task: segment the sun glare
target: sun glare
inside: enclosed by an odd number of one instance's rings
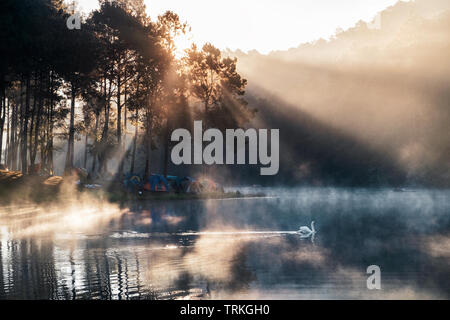
[[[355,25],[359,20],[372,21],[376,14],[387,7],[395,4],[398,0],[318,0],[314,1],[302,0],[284,0],[280,1],[268,0],[229,0],[225,6],[221,1],[199,0],[194,1],[176,0],[145,0],[148,15],[155,21],[158,16],[169,10],[179,14],[181,21],[189,23],[195,38],[195,43],[201,47],[205,42],[210,42],[218,48],[223,50],[227,49],[248,51],[255,49],[262,53],[268,53],[274,50],[286,50],[306,42],[314,41],[322,38],[327,39],[335,34],[337,29],[345,30]],[[99,7],[95,0],[77,0],[83,11],[88,12]],[[180,41],[177,56],[184,55],[183,48],[191,46],[184,41]]]
[[[192,35],[189,33],[185,33],[187,34],[183,34],[179,35],[174,39],[176,48],[174,53],[176,58],[179,59],[185,56],[186,54],[186,50],[190,48],[192,46],[193,40]]]

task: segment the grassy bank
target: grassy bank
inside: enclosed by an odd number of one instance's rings
[[[155,201],[164,200],[169,201],[174,200],[195,200],[218,199],[227,199],[249,197],[264,197],[263,193],[247,194],[243,194],[238,191],[234,192],[216,193],[177,193],[155,192],[132,193],[124,191],[120,183],[103,183],[105,187],[94,190],[75,185],[74,179],[67,179],[58,176],[48,177],[44,177],[36,175],[24,175],[17,171],[4,171],[0,170],[0,203],[6,203],[28,201],[39,203],[46,202],[51,202],[59,199],[63,200],[67,197],[71,198],[83,195],[91,195],[99,199],[103,199],[112,202],[122,202],[136,200],[150,200]]]
[[[189,193],[174,193],[152,192],[148,192],[141,195],[137,194],[133,194],[124,192],[106,192],[109,201],[115,202],[119,202],[133,200],[195,200],[218,199],[228,199],[250,197],[264,197],[265,195],[261,193],[249,194],[243,194],[238,191],[234,192],[216,193],[201,193],[197,194]]]

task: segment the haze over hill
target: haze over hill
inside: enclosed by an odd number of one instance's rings
[[[418,0],[413,2],[401,2],[381,12],[381,29],[373,28],[362,21],[348,30],[338,32],[334,38],[328,41],[322,40],[301,45],[297,48],[264,55],[254,52],[226,52],[238,57],[238,69],[249,81],[247,93],[252,103],[261,111],[254,123],[269,128],[280,127],[282,140],[281,161],[288,159],[289,165],[286,171],[295,170],[291,178],[297,176],[297,181],[303,181],[305,171],[319,180],[335,180],[356,175],[362,177],[375,173],[378,181],[380,176],[395,181],[415,182],[441,186],[450,184],[450,134],[448,128],[450,117],[450,62],[450,2],[443,0]]]

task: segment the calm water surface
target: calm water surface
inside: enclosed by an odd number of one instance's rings
[[[90,198],[67,201],[49,208],[18,204],[0,208],[0,299],[217,299],[221,298],[266,299],[369,299],[450,298],[450,191],[418,190],[388,190],[301,188],[297,189],[262,189],[268,197],[220,200],[132,202],[121,206],[104,203]],[[381,267],[381,290],[368,290],[366,269],[370,264]],[[301,239],[295,232],[300,226],[309,225],[314,219],[317,233],[314,238]],[[251,189],[239,189],[245,193]]]

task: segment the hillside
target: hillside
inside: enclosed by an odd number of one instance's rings
[[[323,40],[301,45],[297,48],[264,55],[257,53],[227,52],[239,58],[239,69],[249,81],[248,94],[253,105],[263,111],[254,124],[272,128],[279,127],[290,133],[283,139],[285,155],[290,152],[292,169],[302,165],[306,158],[309,167],[320,168],[317,173],[321,180],[346,181],[345,176],[355,182],[366,174],[357,173],[353,180],[351,173],[355,160],[367,175],[375,170],[379,180],[393,176],[393,168],[407,178],[408,183],[441,186],[450,186],[450,134],[448,128],[450,117],[450,64],[448,59],[450,52],[450,2],[437,0],[429,1],[419,0],[414,2],[400,2],[380,13],[381,17],[381,29],[371,29],[362,21],[349,30],[341,31],[328,41]],[[323,130],[317,130],[317,123],[335,133],[322,134]],[[356,160],[355,154],[367,154],[362,159]],[[261,99],[274,107],[268,109]],[[336,168],[332,158],[341,165]],[[309,135],[307,140],[300,138]]]

